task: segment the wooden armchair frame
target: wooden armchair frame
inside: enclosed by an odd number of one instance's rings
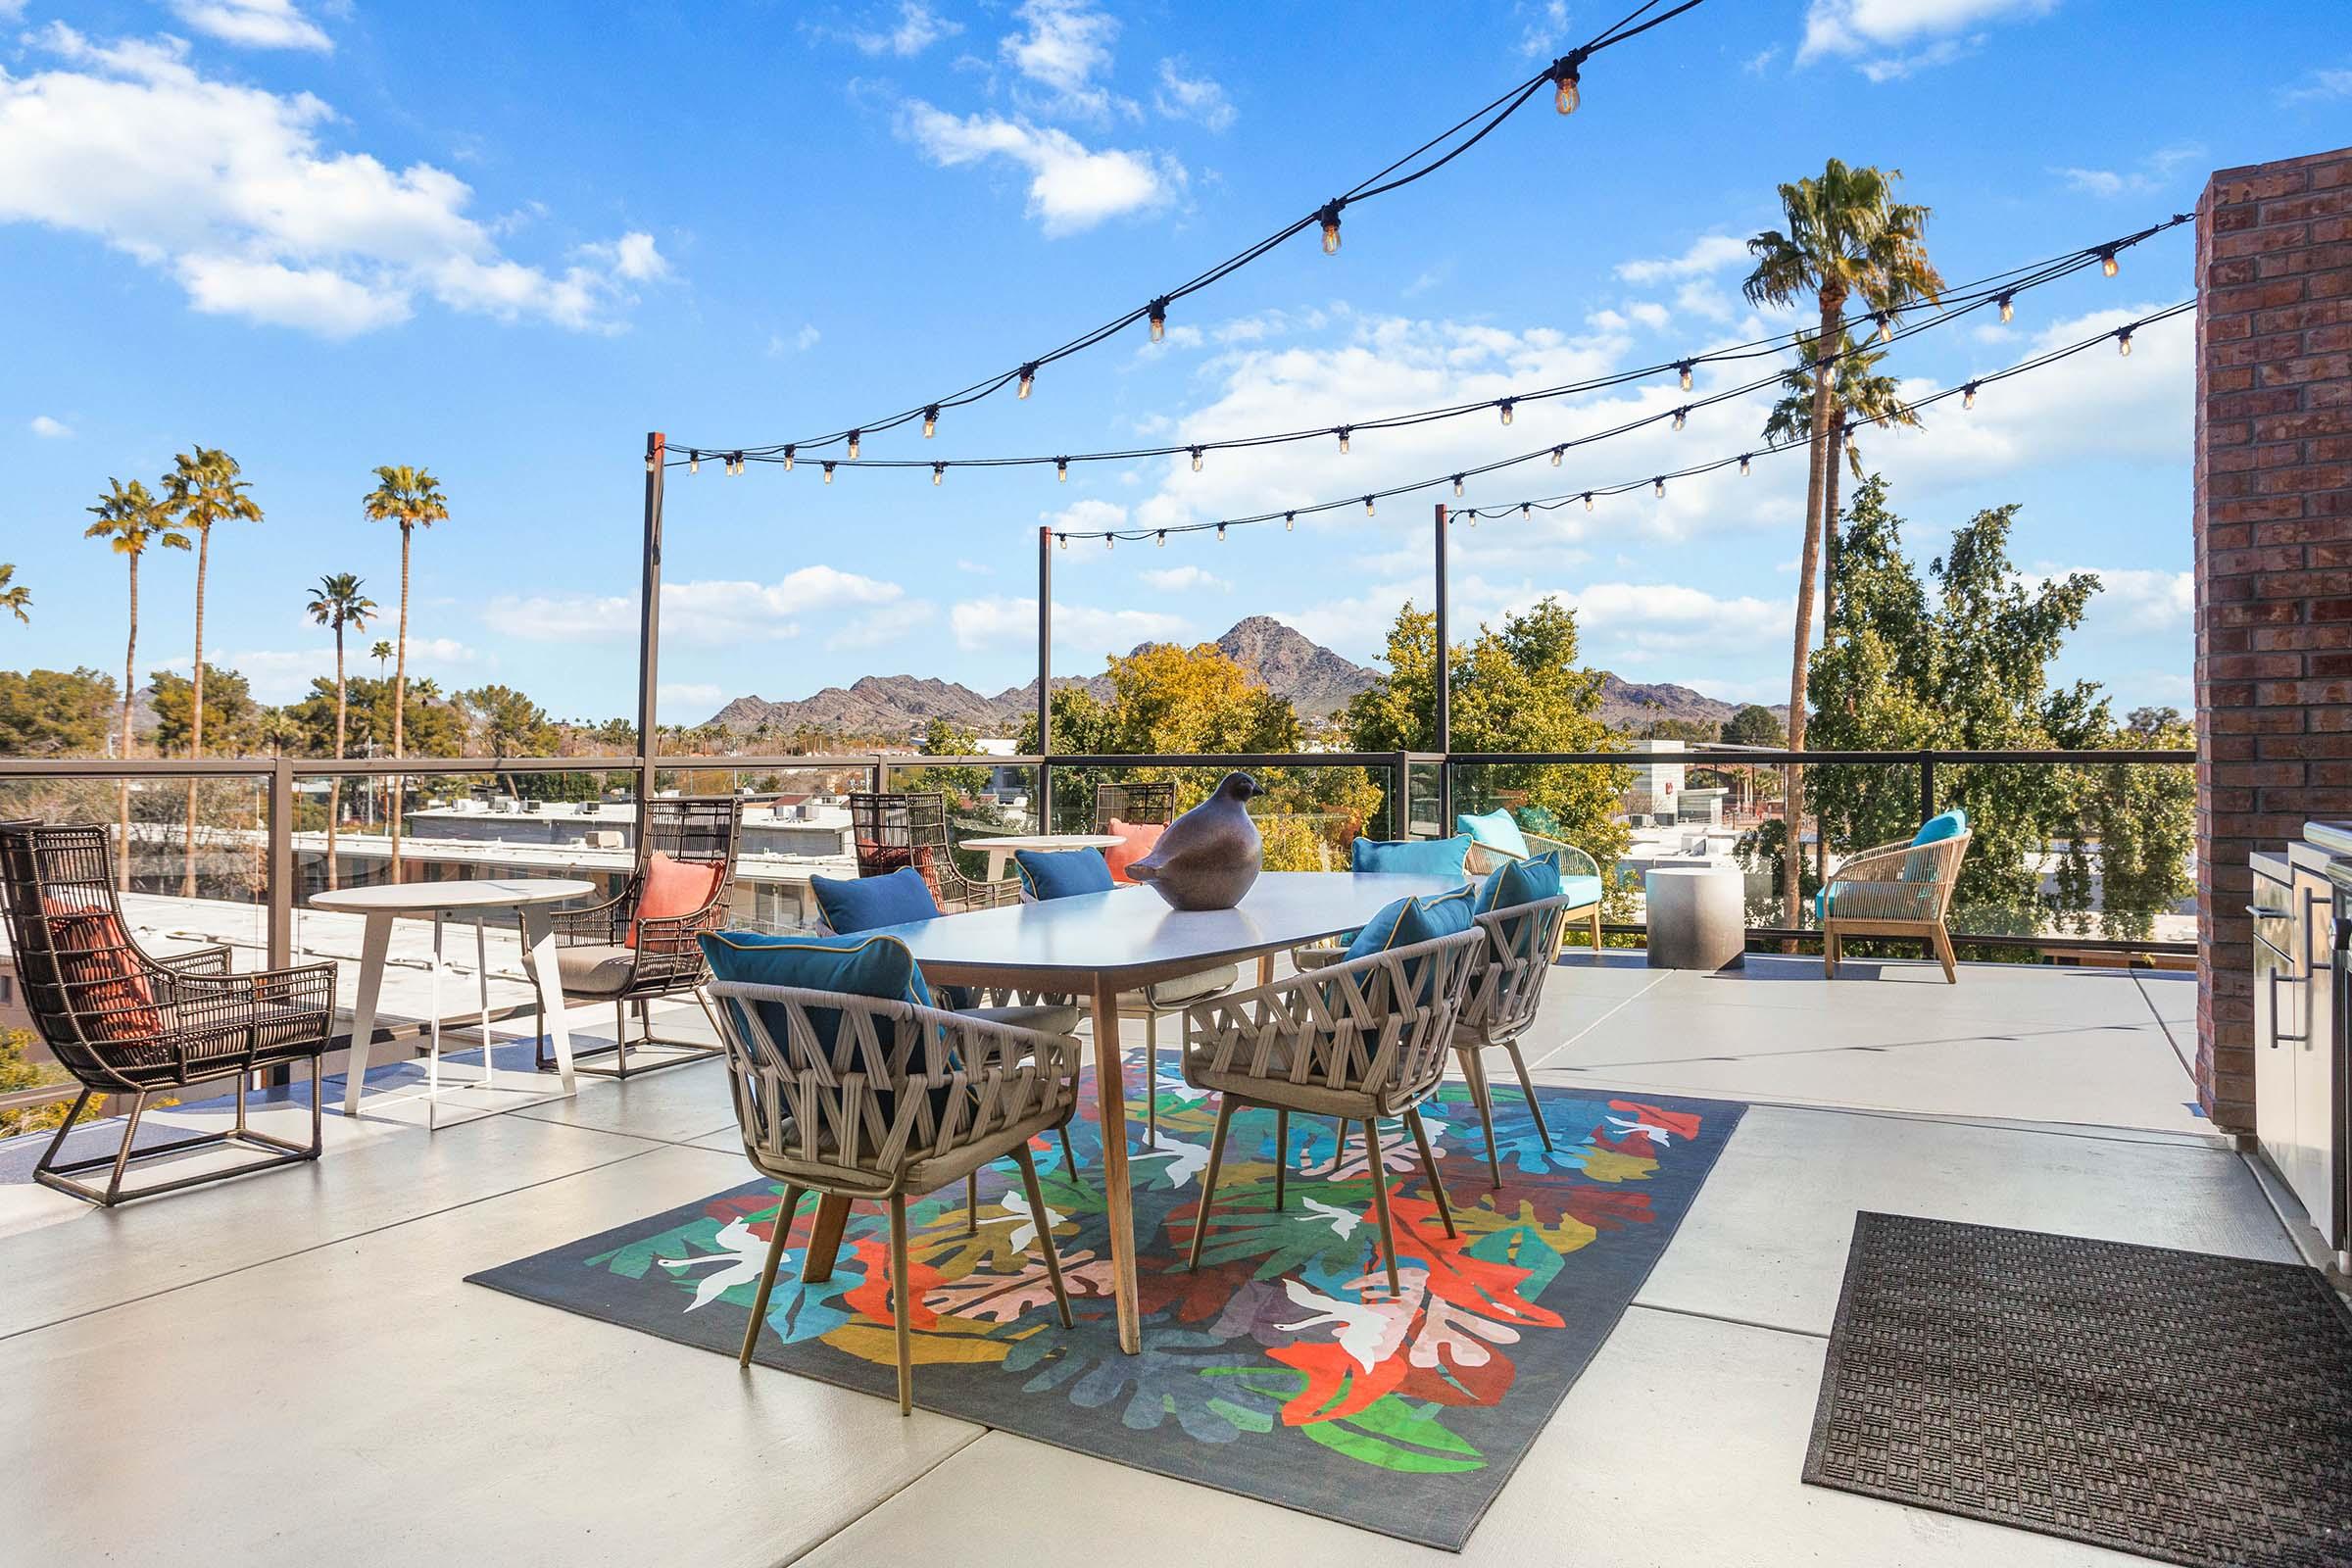
[[[1530,847],[1530,857],[1557,852],[1563,878],[1574,875],[1588,875],[1607,886],[1596,860],[1581,848],[1562,840],[1522,831]],[[1560,923],[1555,952],[1564,951],[1567,933],[1571,925],[1586,929],[1595,962],[1602,955],[1602,901],[1568,907]],[[1516,858],[1501,850],[1473,842],[1465,866],[1473,876],[1480,876]]]
[[[1844,941],[1848,937],[1891,937],[1924,940],[1939,963],[1948,983],[1956,984],[1956,961],[1945,918],[1972,834],[1965,831],[1925,846],[1902,840],[1866,850],[1843,860],[1826,884],[1823,922],[1825,977],[1836,978]]]
[[[1554,1147],[1518,1042],[1535,1019],[1571,908],[1569,896],[1561,896],[1496,910],[1475,917],[1487,940],[1474,959],[1453,1037],[1456,1053],[1480,1113],[1493,1185],[1501,1186],[1490,1090],[1482,1054],[1488,1049],[1507,1052],[1545,1151]]]

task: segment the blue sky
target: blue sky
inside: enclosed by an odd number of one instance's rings
[[[359,571],[388,611],[397,593],[397,536],[359,512],[374,464],[420,463],[441,476],[453,517],[417,540],[414,663],[451,687],[504,680],[568,716],[630,710],[644,432],[719,447],[791,439],[924,401],[1120,313],[1348,186],[1625,10],[1550,5],[763,4],[559,8],[321,0],[0,1],[0,288],[14,304],[0,398],[0,554],[35,593],[34,626],[0,625],[0,664],[121,666],[122,567],[79,530],[109,476],[154,478],[192,441],[240,458],[268,521],[216,534],[207,649],[284,701],[328,663],[301,604],[320,572]],[[1159,347],[1137,328],[1009,395],[867,444],[869,457],[1065,451],[1349,421],[1651,363],[1786,326],[1740,302],[1740,239],[1778,220],[1773,188],[1835,156],[1903,169],[1945,275],[1959,280],[2108,238],[2190,205],[2208,171],[2352,141],[2352,52],[2335,0],[2236,7],[2101,0],[1718,0],[1592,63],[1574,118],[1540,103],[1437,176],[1349,212],[1336,258],[1306,236],[1179,307]],[[993,692],[1032,673],[1035,527],[1179,522],[1340,497],[1522,451],[1682,401],[1670,380],[1523,412],[1510,431],[1475,417],[1352,442],[1074,471],[845,473],[671,476],[662,716],[692,722],[732,694],[795,697],[864,672],[940,674]],[[2063,671],[2106,681],[2124,702],[2188,700],[2190,349],[2183,322],[2000,388],[1914,435],[1866,439],[1924,558],[1976,507],[2023,502],[2015,551],[2028,571],[2095,568],[2110,582]],[[1539,521],[1455,530],[1456,604],[1476,617],[1557,592],[1579,606],[1595,663],[1734,698],[1784,696],[1801,464],[1787,460]],[[1150,637],[1212,637],[1245,613],[1277,613],[1353,658],[1370,658],[1401,599],[1429,600],[1428,505],[1405,501],[1312,521],[1057,556],[1061,672]],[[1886,368],[1937,387],[2188,296],[2194,270],[2186,230],[2025,299],[2006,332],[1968,320],[1902,344]],[[1761,408],[1740,402],[1476,489],[1478,502],[1619,481],[1753,445]],[[144,577],[140,671],[189,657],[191,569],[156,556]]]

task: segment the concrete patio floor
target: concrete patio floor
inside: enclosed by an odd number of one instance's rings
[[[0,1496],[12,1560],[47,1563],[596,1562],[1078,1564],[1194,1562],[1210,1543],[1285,1565],[1446,1563],[1450,1555],[1131,1469],[760,1367],[742,1375],[728,1359],[464,1284],[463,1275],[742,1181],[722,1070],[710,1062],[424,1131],[411,1106],[328,1125],[320,1162],[103,1213],[34,1188],[9,1187],[0,1249]],[[2185,1108],[2190,1087],[2176,1051],[2194,989],[2171,977],[1983,965],[1950,986],[1924,966],[1856,964],[1833,987],[1813,962],[1762,958],[1736,976],[1658,974],[1615,954],[1602,965],[1573,956],[1556,974],[1532,1058],[1543,1081],[1749,1100],[1753,1104],[1660,1264],[1469,1543],[1462,1563],[2129,1562],[2110,1552],[1799,1484],[1801,1466],[1853,1214],[1863,1207],[2291,1261],[2297,1255],[2246,1162]],[[308,1111],[280,1104],[259,1124],[293,1132]],[[199,1126],[225,1112],[166,1112]]]

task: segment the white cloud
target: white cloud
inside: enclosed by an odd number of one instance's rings
[[[1187,564],[1169,568],[1147,570],[1141,573],[1142,580],[1152,589],[1162,592],[1179,592],[1193,590],[1230,591],[1233,584],[1197,565]]]
[[[1983,25],[1999,21],[2039,18],[2054,10],[2058,0],[1811,0],[1796,63],[1801,66],[1829,55],[1851,59],[1872,81],[1895,79],[1958,59],[1984,42]]]
[[[44,439],[68,439],[74,433],[71,426],[47,415],[34,416],[28,423],[28,428],[34,435]]]
[[[926,601],[915,600],[882,605],[858,617],[827,638],[826,647],[831,650],[856,650],[887,645],[937,619],[937,607]]]
[[[799,636],[798,615],[834,607],[882,605],[902,598],[901,586],[824,565],[809,565],[767,584],[745,580],[707,580],[664,583],[662,602],[663,641],[719,646]],[[592,641],[635,636],[638,607],[634,596],[498,596],[493,598],[483,610],[483,620],[506,635],[532,641]]]
[[[943,169],[998,159],[1009,161],[1030,173],[1028,210],[1050,237],[1079,232],[1116,216],[1152,211],[1169,204],[1189,179],[1182,165],[1168,156],[1119,149],[1090,150],[1065,131],[989,113],[958,117],[914,99],[899,121],[899,130]]]
[[[319,139],[336,112],[307,91],[281,95],[205,76],[189,63],[187,44],[172,37],[98,44],[58,23],[29,39],[59,64],[25,76],[0,75],[0,221],[33,222],[93,236],[178,280],[195,309],[341,338],[407,319],[417,297],[503,319],[534,318],[576,329],[609,329],[633,285],[667,270],[650,235],[634,233],[581,251],[575,264],[554,271],[504,257],[490,225],[467,215],[470,187],[444,170],[420,162],[396,172],[367,153],[331,151]]]
[[[1569,20],[1568,8],[1564,0],[1544,0],[1539,5],[1515,7],[1517,13],[1528,16],[1519,44],[1520,54],[1531,58],[1557,54],[1564,41]]]
[[[2089,601],[2085,640],[2096,642],[2101,635],[2170,635],[2186,637],[2194,608],[2194,572],[2130,567],[2072,566],[2043,568],[2023,578],[2031,587],[2082,570],[2098,576],[2102,590]]]
[[[299,701],[310,695],[314,678],[333,681],[332,642],[322,642],[319,647],[289,650],[248,650],[207,654],[207,664],[215,668],[233,669],[246,678],[255,700],[271,707]],[[408,669],[411,679],[443,673],[477,662],[477,651],[458,639],[411,636],[408,646]],[[355,646],[348,655],[347,673],[354,675],[368,672],[360,657],[363,648]],[[181,657],[165,662],[164,666],[184,673],[192,667],[192,659]]]
[[[1054,663],[1066,671],[1113,654],[1124,655],[1143,642],[1173,640],[1184,632],[1186,622],[1175,614],[1127,609],[1107,610],[1057,602],[1054,606]],[[1003,648],[1034,648],[1037,632],[1037,600],[1033,597],[977,599],[958,602],[951,610],[951,625],[958,647],[968,653]]]
[[[1617,265],[1614,274],[1628,282],[1648,283],[1705,276],[1751,260],[1744,239],[1721,233],[1698,236],[1679,257],[1633,261]]]
[[[922,53],[934,43],[963,32],[963,24],[941,16],[929,6],[913,0],[904,0],[894,21],[877,21],[829,34],[844,38],[860,52],[870,56],[890,55],[909,59]]]
[[[2203,158],[2204,148],[2195,144],[2180,144],[2159,149],[2144,160],[2141,169],[2126,171],[2079,167],[2060,167],[2052,170],[2070,189],[2103,198],[2151,193],[2166,188],[2175,170]]]
[[[1782,51],[1780,45],[1770,45],[1743,62],[1742,70],[1747,74],[1760,75],[1764,74],[1779,56]]]
[[[1113,96],[1096,77],[1107,74],[1113,63],[1111,47],[1119,31],[1118,21],[1079,0],[1027,0],[1016,12],[1027,30],[1006,36],[1000,43],[1001,56],[1023,77],[1052,90],[1049,98],[1024,95],[1019,103],[1033,113],[1101,122],[1116,107],[1133,116],[1134,106]]]
[[[769,357],[781,357],[791,354],[807,352],[821,340],[822,332],[811,324],[805,324],[789,337],[782,334],[770,334],[766,351]]]
[[[1238,115],[1222,85],[1210,77],[1185,75],[1186,61],[1180,56],[1159,61],[1158,83],[1153,106],[1162,117],[1196,122],[1214,133],[1230,128]]]
[[[658,688],[658,698],[662,705],[681,704],[699,707],[707,707],[719,703],[725,696],[724,688],[714,683],[685,682],[660,682]]]
[[[2300,83],[2280,90],[2278,95],[2279,102],[2287,106],[2348,98],[2352,98],[2352,68],[2328,68],[2316,70]]]
[[[262,49],[293,49],[332,52],[332,40],[290,0],[170,0],[172,10],[180,21],[198,31],[232,44]]]

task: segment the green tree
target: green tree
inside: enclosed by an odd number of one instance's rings
[[[29,623],[29,608],[32,602],[29,588],[14,582],[16,567],[13,564],[0,563],[0,610],[10,612],[22,623]]]
[[[0,1027],[0,1097],[34,1089],[72,1083],[63,1067],[30,1061],[29,1053],[36,1040],[29,1031]],[[0,1110],[0,1138],[53,1129],[64,1120],[73,1103],[71,1097],[15,1110]],[[93,1097],[89,1109],[93,1117],[104,1114],[105,1097]]]
[[[85,667],[68,672],[40,669],[25,671],[0,670],[0,755],[26,757],[91,757],[103,755],[109,731],[109,715],[117,694],[112,678]]]
[[[544,710],[521,692],[502,684],[491,684],[457,694],[458,707],[468,716],[491,756],[502,762],[514,757],[554,755],[556,732]],[[518,798],[514,779],[501,775],[511,797]]]
[[[172,503],[150,493],[140,480],[126,485],[110,477],[110,491],[88,510],[98,520],[85,527],[84,538],[105,538],[114,552],[125,558],[128,571],[128,627],[122,697],[119,757],[129,759],[135,752],[133,710],[139,612],[139,573],[142,557],[150,547],[185,551],[192,547],[186,534],[172,527]],[[117,876],[119,889],[128,889],[131,866],[129,779],[117,780],[118,837]]]
[[[377,639],[370,647],[368,657],[378,664],[378,679],[383,678],[385,666],[393,657],[393,645],[389,640]]]
[[[252,697],[247,679],[236,670],[211,665],[203,676],[204,701],[217,750],[232,756],[248,752],[259,739],[258,727],[262,710]],[[159,756],[195,756],[197,698],[197,680],[171,670],[154,670],[148,677],[152,693],[151,703],[157,721],[155,737]]]
[[[1449,716],[1453,749],[1460,752],[1581,753],[1622,750],[1623,738],[1600,720],[1600,673],[1582,665],[1574,612],[1548,595],[1528,611],[1506,615],[1499,627],[1482,624],[1474,641],[1449,651]],[[1527,828],[1578,844],[1607,872],[1622,854],[1630,836],[1617,814],[1618,798],[1630,780],[1625,769],[1605,765],[1507,763],[1460,769],[1456,774],[1457,807],[1509,806]],[[1351,748],[1358,751],[1429,750],[1435,744],[1436,618],[1407,603],[1389,633],[1385,673],[1350,701],[1343,718]]]
[[[1834,402],[1823,504],[1824,535],[1820,585],[1822,617],[1826,628],[1834,621],[1834,592],[1837,572],[1836,522],[1840,514],[1838,453],[1856,480],[1863,478],[1864,466],[1854,431],[1865,421],[1882,429],[1921,427],[1919,413],[1901,395],[1899,382],[1875,370],[1885,358],[1884,352],[1857,350],[1849,333],[1838,340],[1841,354],[1834,379]],[[1799,339],[1797,365],[1783,374],[1784,395],[1776,402],[1761,434],[1778,445],[1809,440],[1818,389],[1812,367],[1820,358],[1811,335]]]
[[[1714,744],[1722,738],[1722,726],[1718,723],[1701,719],[1670,716],[1649,718],[1633,727],[1632,733],[1637,739],[1677,740],[1691,744]]]
[[[936,791],[943,793],[952,805],[970,807],[989,786],[992,772],[985,766],[927,766],[894,771],[895,786],[911,792]],[[980,738],[976,731],[943,716],[935,716],[927,723],[921,746],[923,755],[948,757],[976,756]]]
[[[375,467],[378,485],[362,499],[365,514],[371,520],[393,522],[401,532],[401,578],[395,657],[392,750],[395,760],[405,756],[406,656],[409,635],[413,539],[416,529],[448,519],[447,502],[435,477],[420,467],[404,465]],[[394,883],[401,881],[402,781],[395,776],[391,787],[390,841],[390,877]]]
[[[345,757],[347,724],[346,633],[362,632],[378,612],[377,604],[363,593],[364,581],[354,573],[323,574],[318,587],[310,590],[308,612],[314,622],[331,629],[335,645],[335,714],[332,756],[339,761]],[[339,884],[336,845],[340,814],[341,777],[331,778],[326,826],[326,886],[331,890]]]
[[[1723,727],[1722,740],[1727,743],[1763,749],[1778,749],[1787,746],[1787,733],[1779,718],[1770,709],[1754,704],[1746,704],[1739,707]]]
[[[173,471],[164,477],[168,505],[174,519],[184,524],[195,534],[197,545],[193,678],[187,745],[190,759],[204,756],[206,711],[204,641],[210,533],[216,523],[238,520],[260,523],[264,512],[250,494],[250,483],[241,479],[241,466],[221,449],[195,448],[190,452],[175,455]],[[187,786],[187,823],[192,836],[198,816],[198,780],[191,776]],[[184,863],[182,897],[196,896],[196,866],[192,854]]]
[[[1778,186],[1787,227],[1762,231],[1747,243],[1756,265],[1742,287],[1751,304],[1784,307],[1809,300],[1818,310],[1817,345],[1844,341],[1844,310],[1857,301],[1890,324],[1912,300],[1936,300],[1944,283],[1927,256],[1924,239],[1930,209],[1893,199],[1900,172],[1849,166],[1831,158],[1822,175]],[[1835,518],[1823,509],[1833,469],[1834,409],[1838,367],[1825,362],[1815,377],[1809,421],[1810,461],[1791,662],[1789,748],[1804,750],[1814,581],[1824,528]],[[1790,771],[1787,819],[1800,825],[1804,814],[1802,770]],[[1785,849],[1785,882],[1797,883],[1801,833],[1790,833]]]

